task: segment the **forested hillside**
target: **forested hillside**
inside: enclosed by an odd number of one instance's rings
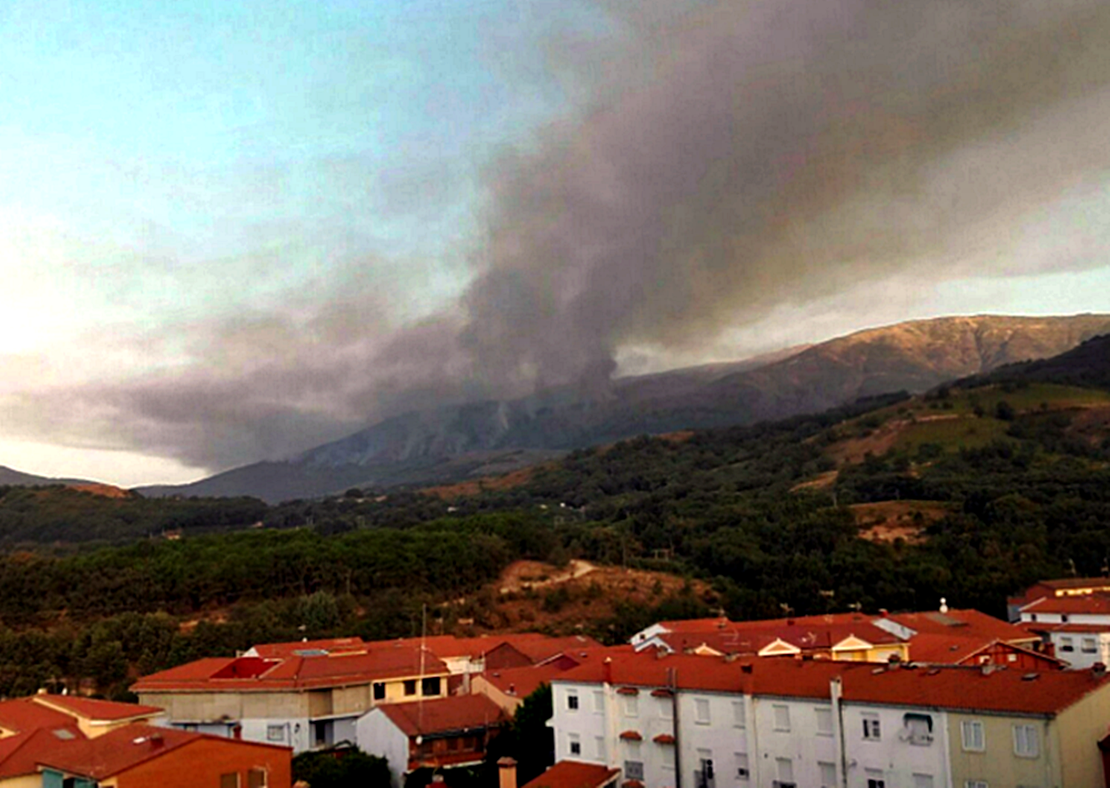
[[[76,551],[29,549],[0,557],[0,693],[26,692],[50,681],[89,681],[103,692],[120,693],[130,675],[272,639],[347,633],[376,638],[417,634],[423,604],[436,631],[461,631],[459,621],[497,622],[500,599],[481,590],[513,560],[528,558],[561,563],[574,556],[601,563],[659,569],[708,581],[729,617],[743,618],[851,609],[929,609],[945,596],[950,604],[1002,615],[1006,596],[1041,577],[1100,573],[1110,557],[1110,392],[1061,384],[1040,372],[1032,381],[1013,373],[1002,382],[941,388],[921,398],[894,394],[822,414],[747,427],[635,439],[579,452],[497,483],[470,485],[465,493],[352,490],[336,498],[266,507],[258,502],[166,501],[108,502],[51,491],[8,491],[0,501],[10,517],[57,526],[19,531],[61,539],[83,520],[79,507],[59,514],[59,501],[84,501],[103,523],[127,523],[134,513],[146,512],[142,534],[176,523],[186,529],[180,540],[158,538]],[[581,622],[592,634],[613,642],[654,618],[708,613],[705,599],[682,593],[659,597],[655,611],[625,606],[614,618]],[[189,530],[189,518],[218,516],[260,524],[226,534]],[[1058,368],[1058,380],[1075,382],[1072,365]],[[872,527],[885,510],[897,528]]]

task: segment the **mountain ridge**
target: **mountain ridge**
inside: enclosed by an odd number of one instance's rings
[[[554,389],[516,400],[489,400],[401,414],[384,420],[341,439],[315,447],[286,460],[257,463],[229,470],[188,485],[137,488],[145,495],[254,495],[270,501],[326,495],[354,486],[376,487],[454,481],[496,467],[507,471],[575,449],[638,435],[727,426],[820,411],[863,397],[898,390],[922,392],[948,381],[993,370],[1003,364],[1055,356],[1096,335],[1110,332],[1110,314],[1032,317],[982,315],[933,318],[868,329],[782,354],[782,358],[752,365],[750,360],[613,380],[605,397],[579,398],[565,389]]]

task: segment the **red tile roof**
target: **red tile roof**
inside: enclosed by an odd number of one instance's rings
[[[980,638],[985,642],[1000,640],[1007,642],[1028,642],[1035,639],[1021,628],[972,609],[951,609],[945,612],[929,612],[890,614],[887,618],[918,633],[942,634],[965,638]],[[911,657],[913,639],[911,637]]]
[[[59,747],[49,748],[37,755],[40,764],[98,780],[104,779],[203,738],[203,734],[139,724],[123,727],[93,739],[87,739]]]
[[[1097,634],[1110,632],[1110,623],[1104,624],[1081,624],[1042,622],[1023,622],[1023,627],[1031,632],[1058,632],[1086,634]]]
[[[1110,613],[1110,595],[1102,594],[1091,594],[1082,596],[1048,597],[1038,599],[1025,605],[1021,609],[1022,613],[1035,613],[1064,614],[1069,613],[1106,614]]]
[[[511,668],[488,671],[480,674],[483,679],[507,695],[520,698],[524,698],[530,695],[542,685],[550,683],[551,679],[565,671],[555,665],[541,665]]]
[[[41,728],[70,726],[75,722],[73,716],[34,702],[32,697],[23,698],[0,702],[0,728],[14,732],[30,732]]]
[[[1090,671],[1058,671],[1029,674],[1000,668],[989,671],[959,667],[926,669],[906,667],[886,668],[864,663],[787,659],[758,659],[744,661],[673,655],[662,658],[643,653],[613,659],[608,666],[593,664],[577,667],[554,679],[553,683],[608,683],[661,687],[673,680],[679,688],[789,697],[829,698],[829,681],[840,676],[845,699],[891,705],[910,705],[1047,715],[1062,710],[1093,690],[1108,686],[1110,677],[1095,677]]]
[[[52,695],[33,696],[34,702],[67,712],[84,719],[95,721],[116,722],[138,718],[158,716],[164,710],[157,707],[72,696]]]
[[[62,726],[36,729],[0,740],[0,780],[19,776],[36,774],[42,755],[86,740],[85,736],[74,726]]]
[[[564,760],[557,763],[541,775],[525,784],[522,788],[601,788],[615,781],[621,770],[598,765],[569,760]]]
[[[362,650],[370,646],[359,637],[338,638],[324,639],[310,641],[306,640],[282,643],[262,644],[253,646],[250,651],[263,658],[284,657],[299,655],[303,652],[324,651],[331,653]]]
[[[1083,589],[1090,588],[1099,589],[1103,588],[1110,589],[1110,578],[1103,577],[1101,578],[1066,578],[1040,581],[1036,585],[1054,589]]]
[[[432,701],[386,704],[376,707],[390,719],[398,728],[411,737],[419,735],[424,736],[499,726],[506,720],[501,708],[484,695],[473,694],[448,697]]]
[[[436,656],[410,648],[388,646],[367,651],[341,652],[325,656],[293,656],[282,659],[264,660],[254,657],[201,660],[140,678],[131,688],[136,692],[178,691],[241,692],[285,690],[290,691],[365,683],[383,679],[422,675],[427,676],[443,676],[449,673],[447,666]],[[235,670],[236,665],[244,665],[249,669]]]

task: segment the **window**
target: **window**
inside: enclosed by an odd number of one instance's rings
[[[836,788],[836,769],[834,763],[824,762],[819,762],[818,764],[820,775],[820,780],[821,788]]]
[[[707,725],[710,724],[710,705],[708,699],[698,698],[695,701],[695,724]]]
[[[927,774],[913,773],[913,788],[934,788],[934,780],[932,775]]]
[[[985,741],[984,730],[982,722],[974,720],[966,720],[961,722],[961,728],[962,748],[966,751],[985,751]]]
[[[790,722],[789,707],[785,705],[773,705],[774,723],[773,727],[775,731],[790,732]]]
[[[328,737],[328,725],[327,721],[316,721],[312,722],[314,741],[314,745],[318,747],[329,744]]]
[[[880,721],[878,715],[872,714],[865,714],[862,719],[863,729],[863,739],[870,740],[876,741],[881,739]]]
[[[1097,653],[1097,643],[1095,638],[1083,637],[1081,643],[1081,650],[1085,653]]]
[[[604,713],[605,707],[605,698],[603,690],[596,690],[592,692],[593,702],[593,713]]]
[[[624,761],[624,778],[627,780],[634,780],[643,781],[644,777],[643,761]]]
[[[1060,650],[1063,652],[1074,652],[1074,640],[1071,636],[1061,637],[1061,643]]]
[[[715,781],[714,765],[711,751],[706,749],[697,749],[698,761],[698,768],[695,774],[695,779],[694,784],[695,788],[713,788]]]
[[[885,779],[881,770],[866,769],[866,782],[867,788],[885,788]]]
[[[568,750],[570,755],[577,756],[581,755],[581,744],[579,734],[570,733],[572,734],[568,734]]]
[[[989,788],[988,782],[981,780],[969,780],[964,782],[965,788]]]
[[[634,717],[638,715],[638,697],[634,695],[624,695],[622,698],[623,712],[625,716]]]
[[[828,708],[816,708],[815,710],[817,735],[832,736],[833,732],[832,710]]]
[[[780,785],[790,785],[794,783],[792,760],[788,758],[775,758],[777,781]]]
[[[743,753],[735,753],[734,756],[736,764],[736,775],[738,780],[748,780],[750,777],[749,763],[747,754]]]
[[[431,677],[422,679],[421,693],[425,696],[436,696],[440,695],[441,689],[441,681],[440,677]]]
[[[240,788],[240,775],[237,773],[226,773],[220,775],[220,788]]]
[[[268,742],[283,742],[285,739],[285,725],[268,725],[267,727],[266,736]]]
[[[579,707],[579,698],[576,692],[570,692],[567,696],[567,709],[571,711],[576,711]]]
[[[674,710],[673,705],[673,699],[668,697],[659,699],[660,705],[660,715],[662,719],[667,720],[673,719]]]
[[[907,741],[912,745],[921,746],[928,746],[933,742],[932,729],[932,717],[926,714],[914,713],[906,713],[903,718],[904,729],[899,737]]]
[[[403,681],[404,696],[411,696],[416,695],[417,688],[417,683],[415,679],[412,679]]]
[[[267,788],[268,784],[267,779],[267,774],[265,770],[257,768],[253,768],[248,771],[248,788]]]
[[[1039,738],[1037,729],[1034,725],[1018,724],[1013,726],[1014,753],[1020,757],[1035,758],[1039,756]]]
[[[745,704],[743,700],[735,700],[732,702],[733,718],[733,726],[739,728],[744,728],[746,724]]]
[[[373,682],[373,699],[377,701],[380,700],[384,700],[386,696],[386,686],[384,682]]]
[[[603,736],[595,736],[595,757],[599,760],[607,760],[605,749],[605,740]]]

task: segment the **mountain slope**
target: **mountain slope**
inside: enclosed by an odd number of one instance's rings
[[[866,396],[897,390],[920,392],[952,379],[990,371],[1005,364],[1057,355],[1098,334],[1110,332],[1110,315],[1080,315],[1068,317],[954,317],[904,323],[860,332],[789,353],[786,358],[698,368],[614,381],[604,395],[584,399],[567,388],[544,391],[520,400],[480,402],[402,415],[388,419],[346,438],[310,450],[286,461],[260,463],[232,470],[187,486],[142,488],[146,495],[253,495],[272,501],[334,493],[347,487],[439,483],[519,467],[570,449],[608,442],[638,434],[732,425],[819,411]]]
[[[4,466],[0,466],[0,486],[37,486],[60,485],[85,485],[94,483],[87,480],[54,478],[40,476],[26,473]]]

